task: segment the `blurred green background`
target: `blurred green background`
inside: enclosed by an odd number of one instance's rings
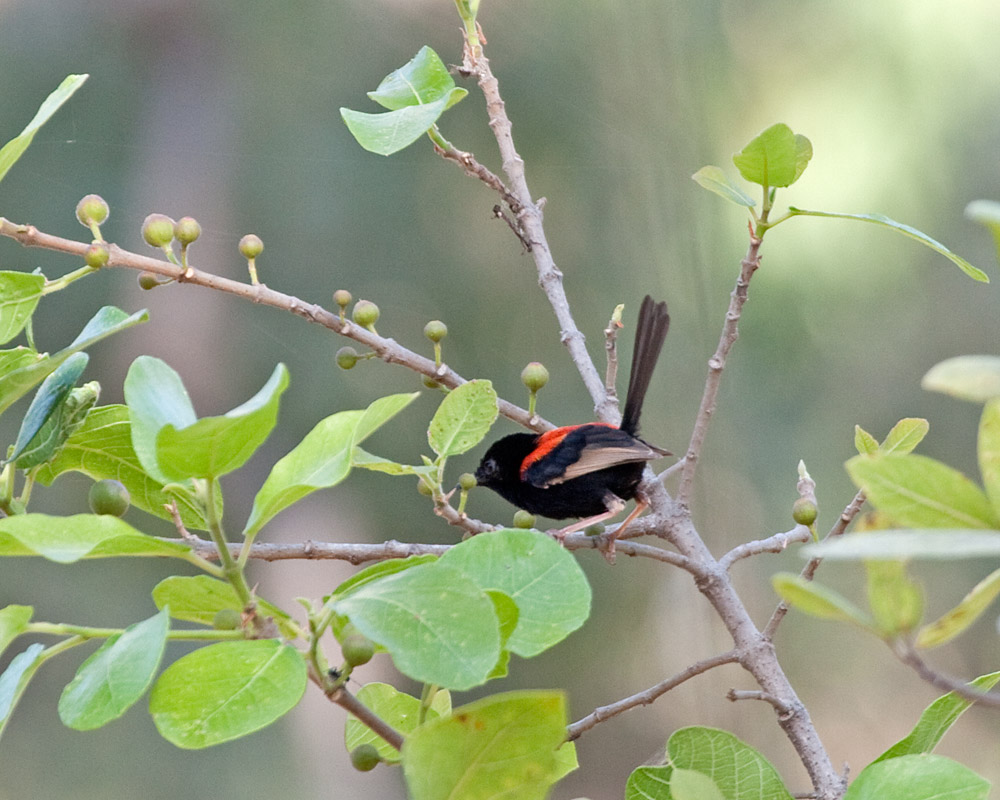
[[[15,135],[66,73],[89,72],[92,78],[46,128],[0,187],[0,215],[83,240],[73,209],[81,195],[97,191],[112,205],[107,238],[145,253],[139,223],[151,211],[198,217],[205,232],[191,253],[197,266],[235,278],[245,274],[235,243],[250,230],[263,237],[262,281],[326,306],[338,287],[381,305],[380,333],[430,354],[420,329],[432,317],[448,322],[445,359],[463,375],[491,378],[503,396],[524,403],[518,373],[528,360],[544,360],[553,375],[539,411],[560,424],[590,419],[592,408],[561,346],[529,257],[491,212],[495,197],[419,143],[389,160],[361,151],[339,120],[339,106],[376,111],[364,94],[428,43],[450,64],[461,61],[460,27],[451,0],[218,0],[1,0],[0,5],[0,140]],[[997,277],[994,243],[961,213],[969,200],[1000,197],[1000,18],[988,0],[888,0],[727,2],[482,0],[481,22],[533,192],[546,198],[546,232],[594,358],[603,359],[601,332],[615,303],[627,303],[626,322],[644,292],[669,300],[674,324],[643,418],[648,439],[683,452],[746,239],[745,214],[688,180],[703,163],[719,164],[735,177],[730,156],[761,129],[781,120],[813,141],[815,158],[799,184],[779,194],[779,204],[846,212],[880,212],[924,230]],[[768,234],[705,453],[697,491],[696,521],[715,553],[789,527],[799,458],[817,480],[823,530],[854,494],[843,468],[858,423],[881,438],[900,416],[927,416],[932,430],[920,450],[974,475],[978,407],[921,392],[918,379],[932,364],[951,355],[1000,352],[1000,310],[995,287],[973,283],[939,255],[875,227],[834,220],[799,219]],[[39,348],[54,350],[71,340],[100,304],[150,308],[151,323],[95,347],[87,377],[101,379],[106,402],[119,402],[126,367],[141,352],[163,357],[180,371],[201,414],[221,413],[248,398],[282,360],[293,374],[276,433],[249,466],[226,481],[228,527],[238,531],[268,467],[326,414],[420,385],[402,369],[366,361],[349,373],[335,368],[336,337],[302,320],[192,287],[172,286],[143,294],[130,273],[110,269],[45,302],[35,324]],[[0,748],[0,798],[180,797],[402,798],[397,772],[383,768],[363,777],[351,770],[342,746],[343,713],[311,689],[298,710],[263,733],[206,751],[183,753],[159,738],[141,705],[104,729],[83,735],[60,726],[55,701],[80,660],[74,655],[47,665],[17,712]],[[589,626],[539,660],[514,662],[506,687],[567,687],[574,719],[729,647],[728,637],[684,574],[657,565],[581,553],[596,594]],[[778,649],[836,764],[849,763],[852,774],[907,732],[935,693],[862,633],[791,614],[780,631]],[[578,743],[583,766],[552,797],[617,798],[632,767],[659,757],[669,732],[694,722],[725,727],[757,746],[783,770],[793,791],[809,787],[768,706],[725,701],[728,688],[752,688],[743,672],[726,667],[595,729]],[[148,590],[176,564],[92,562],[69,567],[24,560],[0,564],[0,603],[33,603],[38,620],[127,625],[154,612]],[[262,539],[453,542],[456,534],[433,515],[410,482],[360,473],[280,515]],[[316,562],[255,566],[262,595],[289,608],[296,595],[318,597],[352,571],[342,564]],[[940,748],[998,782],[1000,716],[974,710]],[[372,450],[407,462],[427,449],[423,432],[439,396],[426,390],[418,403],[370,442]],[[470,83],[470,96],[443,118],[444,135],[500,170],[481,97]],[[934,663],[967,678],[1000,667],[995,614]],[[768,575],[801,566],[797,553],[739,563],[734,574],[753,614],[763,623],[775,603]],[[932,613],[942,612],[995,564],[920,567]],[[0,241],[0,268],[63,273],[77,266],[72,259]],[[39,491],[38,510],[81,511],[88,479],[67,475],[58,496]],[[496,522],[509,520],[510,507],[474,493],[469,511]],[[857,595],[857,569],[824,566],[821,578]],[[394,680],[391,664],[375,663],[361,678]],[[16,433],[16,409],[1,423],[8,442]],[[455,475],[478,462],[475,452],[454,462]],[[147,531],[168,530],[136,515]]]

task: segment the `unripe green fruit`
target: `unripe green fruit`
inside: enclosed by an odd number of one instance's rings
[[[426,388],[431,389],[436,389],[440,388],[440,384],[435,380],[429,376],[423,374],[422,379],[422,383]]]
[[[109,207],[105,200],[97,194],[88,194],[79,201],[76,208],[76,214],[77,218],[85,227],[89,227],[93,223],[100,225],[109,217]]]
[[[546,385],[549,379],[549,373],[542,363],[536,362],[531,362],[522,370],[521,379],[524,385],[532,392],[537,392]]]
[[[158,277],[153,272],[144,271],[139,274],[138,279],[139,286],[144,290],[150,290],[160,285]]]
[[[357,770],[365,772],[373,769],[380,763],[381,759],[375,746],[369,743],[365,743],[357,747],[350,753],[350,757],[352,765]]]
[[[154,213],[147,216],[142,224],[142,236],[147,243],[154,247],[165,247],[173,240],[175,233],[175,223],[171,218],[163,214]]]
[[[799,497],[793,505],[792,514],[793,518],[796,523],[808,526],[812,525],[815,521],[818,514],[817,504],[805,497]]]
[[[425,336],[431,341],[436,344],[446,337],[448,333],[447,325],[439,320],[432,320],[425,325],[423,331]]]
[[[346,346],[339,349],[336,354],[336,363],[341,369],[348,370],[353,368],[356,364],[359,358],[357,351],[352,347]]]
[[[530,529],[534,527],[536,521],[534,515],[522,509],[515,512],[513,519],[513,527],[521,529]]]
[[[355,305],[352,313],[352,317],[355,322],[360,325],[367,328],[373,327],[378,320],[380,315],[380,311],[377,305],[371,301],[363,300],[359,300]]]
[[[213,618],[212,627],[218,630],[237,630],[242,624],[242,618],[240,612],[231,608],[223,608],[216,612]]]
[[[458,480],[459,485],[462,490],[468,491],[477,486],[477,481],[474,474],[470,473],[462,473]]]
[[[88,495],[88,502],[93,513],[101,515],[123,516],[130,506],[130,496],[128,491],[120,481],[105,479],[94,483],[90,488]]]
[[[345,637],[341,645],[342,654],[346,663],[353,667],[368,663],[374,655],[375,651],[374,643],[360,632],[352,632]]]
[[[103,242],[95,242],[87,247],[84,258],[86,264],[93,268],[100,268],[104,266],[108,263],[110,255],[108,248]]]
[[[256,258],[263,251],[264,247],[263,243],[259,236],[252,234],[247,234],[240,239],[239,244],[239,251],[244,257],[249,259]]]
[[[343,288],[334,292],[333,297],[334,303],[343,309],[347,307],[351,303],[353,298],[351,293]]]
[[[201,233],[201,226],[193,217],[185,216],[178,220],[175,227],[175,235],[178,241],[183,245],[189,245],[198,239]]]
[[[418,480],[418,493],[427,497],[433,496],[433,488],[428,484],[422,480]]]

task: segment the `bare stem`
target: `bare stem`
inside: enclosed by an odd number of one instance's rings
[[[916,671],[923,680],[938,688],[948,692],[952,692],[967,700],[990,707],[1000,708],[1000,692],[984,692],[959,679],[954,678],[938,672],[929,666],[918,654],[911,644],[899,641],[892,647],[893,651],[902,662]]]
[[[737,561],[755,555],[767,553],[779,553],[784,551],[788,545],[794,542],[808,542],[812,538],[809,529],[803,525],[799,525],[789,531],[775,534],[765,539],[748,542],[735,547],[719,559],[719,563],[726,571]]]
[[[331,701],[343,708],[358,719],[387,742],[398,750],[402,748],[404,740],[404,736],[375,714],[344,687],[340,686],[327,695]]]

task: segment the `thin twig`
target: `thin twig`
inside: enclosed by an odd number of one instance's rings
[[[607,367],[605,381],[605,388],[609,396],[617,398],[617,375],[618,369],[617,338],[619,330],[623,327],[621,320],[623,305],[617,305],[604,332]]]
[[[758,700],[766,702],[773,706],[777,710],[780,715],[786,716],[793,714],[793,709],[786,703],[779,698],[770,694],[761,691],[753,690],[739,690],[731,689],[727,694],[727,699],[733,702],[737,702],[743,700]]]
[[[736,561],[759,554],[768,553],[779,553],[784,551],[788,545],[794,542],[809,542],[812,537],[808,527],[802,525],[798,525],[790,531],[775,534],[765,539],[748,542],[735,547],[719,559],[719,564],[728,571]]]
[[[739,662],[737,651],[733,650],[716,656],[699,661],[673,676],[643,691],[606,706],[599,707],[585,717],[567,727],[567,740],[572,741],[597,725],[634,707],[650,704],[668,691],[696,676],[719,666]]]
[[[375,714],[344,687],[340,686],[328,695],[329,699],[353,715],[387,742],[398,750],[403,747],[404,736]]]
[[[938,672],[929,666],[919,655],[909,642],[896,641],[891,649],[902,662],[916,671],[923,680],[940,689],[954,693],[971,702],[995,708],[1000,708],[1000,692],[984,692],[959,679]]]

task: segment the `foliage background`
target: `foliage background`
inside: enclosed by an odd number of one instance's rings
[[[198,266],[233,277],[244,271],[234,244],[248,230],[263,236],[262,280],[320,303],[342,286],[381,305],[380,332],[420,349],[423,322],[442,317],[450,327],[444,357],[464,375],[492,377],[501,393],[520,402],[522,364],[543,359],[554,376],[539,410],[559,423],[588,420],[592,410],[561,347],[528,258],[490,213],[493,198],[421,144],[387,160],[361,151],[339,121],[339,105],[374,111],[364,93],[427,43],[452,64],[460,59],[459,23],[448,0],[348,0],[278,4],[253,0],[0,0],[0,126],[8,139],[68,72],[90,72],[91,80],[45,129],[0,188],[0,214],[62,235],[85,237],[72,212],[79,196],[98,191],[113,207],[106,236],[142,252],[139,223],[150,210],[198,217],[205,233],[192,252]],[[816,156],[802,181],[778,199],[808,208],[886,214],[928,232],[997,277],[995,250],[985,233],[961,216],[969,199],[1000,197],[1000,76],[995,7],[984,0],[958,0],[946,9],[932,0],[724,2],[484,0],[481,17],[532,189],[547,198],[546,227],[580,324],[601,359],[601,329],[615,303],[635,305],[644,292],[669,299],[674,325],[643,423],[648,438],[679,450],[684,446],[746,237],[743,213],[698,188],[688,176],[706,162],[732,169],[730,155],[765,126],[780,120],[812,139]],[[803,457],[818,482],[822,526],[829,526],[854,492],[841,466],[851,454],[855,422],[880,436],[901,416],[927,416],[932,430],[921,450],[973,474],[977,407],[919,391],[919,376],[945,356],[1000,350],[998,285],[976,285],[935,254],[874,227],[802,218],[769,234],[705,456],[696,519],[715,551],[789,527],[796,463]],[[346,374],[332,363],[339,341],[299,320],[191,288],[169,287],[144,295],[128,273],[109,270],[46,302],[35,332],[41,349],[54,349],[71,339],[99,304],[151,308],[152,322],[94,350],[88,376],[101,378],[105,401],[119,401],[126,367],[140,352],[161,356],[181,371],[200,413],[220,413],[250,396],[282,360],[293,373],[278,431],[264,452],[226,485],[229,528],[238,531],[268,467],[324,415],[418,383],[405,371],[367,363]],[[159,739],[141,708],[96,733],[78,734],[60,726],[54,704],[75,665],[52,663],[19,708],[0,752],[0,798],[142,796],[154,800],[226,786],[226,796],[402,796],[394,772],[352,773],[341,745],[342,714],[314,693],[285,722],[253,737],[202,752],[184,753]],[[652,683],[729,644],[685,577],[652,564],[621,561],[613,571],[597,556],[580,554],[595,587],[595,612],[588,628],[540,660],[514,664],[512,685],[568,687],[574,717]],[[777,644],[835,762],[859,768],[907,731],[934,693],[861,634],[792,614]],[[767,706],[725,702],[728,687],[745,688],[738,670],[720,670],[588,734],[579,745],[584,768],[556,791],[556,798],[618,796],[632,766],[654,758],[671,730],[694,722],[728,727],[807,785]],[[32,602],[38,619],[123,625],[153,613],[148,590],[175,565],[95,562],[67,567],[25,561],[0,563],[0,603]],[[279,517],[264,538],[447,541],[454,538],[407,483],[361,474]],[[295,595],[319,596],[350,571],[339,564],[259,565],[262,594],[286,606]],[[971,711],[941,749],[998,782],[996,714]],[[444,134],[498,169],[481,99],[474,91],[444,119]],[[370,445],[401,461],[416,458],[436,396],[426,391],[418,406]],[[968,677],[997,668],[997,633],[989,619],[938,664]],[[944,610],[993,564],[922,568],[932,612]],[[737,575],[751,609],[762,619],[775,603],[766,576],[800,562],[788,554],[740,564]],[[68,259],[3,242],[0,267],[59,274],[75,266]],[[36,504],[66,513],[83,507],[87,480],[70,476],[71,492],[42,494]],[[510,513],[499,501],[474,495],[472,513],[500,520]],[[825,579],[856,591],[854,570],[824,566]],[[392,675],[384,664],[361,671],[364,680]],[[8,440],[17,432],[13,413],[1,424]]]

